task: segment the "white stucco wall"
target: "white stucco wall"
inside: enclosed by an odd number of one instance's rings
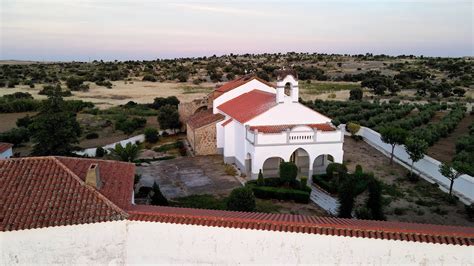
[[[434,264],[473,265],[473,247],[362,238],[241,229],[134,221],[118,222],[58,227],[0,233],[1,257],[0,265],[23,264],[61,264],[70,265],[87,264],[112,265],[135,264],[179,264],[198,263],[221,264],[248,264],[252,263],[269,264],[368,264],[385,265],[416,264],[429,265]]]
[[[110,222],[69,226],[63,226],[8,232],[0,232],[0,265],[25,264],[60,264],[64,265],[77,264],[101,264],[122,265],[126,263],[125,256],[126,221],[120,221],[116,222]]]
[[[235,126],[236,120],[235,122],[234,120],[229,123],[223,128],[224,130],[225,137],[223,138],[225,139],[224,146],[224,157],[231,157],[235,156]]]
[[[0,159],[7,159],[13,156],[13,151],[11,147],[10,149],[8,149],[5,151],[1,153],[0,154]]]
[[[214,98],[213,105],[213,114],[218,113],[218,111],[217,107],[222,104],[245,93],[249,92],[256,89],[264,91],[271,93],[276,93],[275,88],[269,86],[255,79],[254,79],[240,86],[221,95],[215,99]]]
[[[328,118],[299,103],[289,102],[284,102],[286,103],[281,103],[262,114],[256,117],[245,123],[247,125],[255,126],[258,125],[272,125],[295,124],[309,124],[326,123],[332,120]]]

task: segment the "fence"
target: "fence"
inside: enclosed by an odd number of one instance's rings
[[[414,171],[419,174],[419,176],[432,183],[437,183],[443,191],[449,191],[450,181],[447,177],[443,176],[439,171],[440,162],[430,157],[425,155],[424,158],[414,164]],[[453,187],[453,193],[460,198],[461,201],[466,204],[470,204],[474,202],[474,177],[467,175],[463,175],[455,180]],[[369,128],[363,127],[362,126],[358,134],[363,137],[365,142],[390,157],[391,149],[391,145],[384,143],[381,139],[381,135],[377,132]],[[394,151],[394,160],[405,168],[410,169],[411,164],[411,160],[405,150],[404,145],[396,145]],[[340,125],[341,128],[345,128],[345,125]]]

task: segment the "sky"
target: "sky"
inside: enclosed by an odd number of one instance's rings
[[[0,0],[0,60],[77,61],[104,60],[151,60],[160,58],[192,57],[228,54],[290,52],[307,52],[353,54],[366,53],[398,55],[405,54],[432,56],[474,56],[473,12],[473,1],[443,0],[421,0],[417,1],[399,0],[267,1],[170,1],[126,0]]]

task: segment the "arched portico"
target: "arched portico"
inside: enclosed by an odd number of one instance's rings
[[[265,160],[262,167],[262,172],[264,177],[278,177],[279,175],[279,167],[280,163],[284,161],[284,159],[280,157],[270,157]]]
[[[297,148],[291,155],[289,159],[289,162],[291,162],[295,163],[298,169],[298,176],[308,176],[310,167],[310,158],[309,154],[306,150],[302,148]]]
[[[327,167],[330,163],[334,162],[334,158],[332,155],[328,154],[321,154],[314,159],[313,164],[313,174],[320,174],[325,173]]]

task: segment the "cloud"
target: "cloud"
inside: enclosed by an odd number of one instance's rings
[[[231,7],[226,7],[208,3],[204,4],[202,3],[198,4],[184,3],[174,3],[169,6],[195,11],[202,12],[216,13],[225,14],[229,14],[245,16],[272,16],[277,15],[267,12],[260,11],[253,9],[247,9]]]

